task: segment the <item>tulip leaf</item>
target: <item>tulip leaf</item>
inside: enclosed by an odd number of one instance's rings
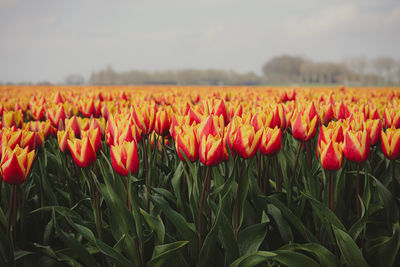
[[[176,257],[179,259],[179,266],[184,266],[189,266],[188,265],[180,255],[179,257],[179,250],[186,246],[188,243],[188,241],[178,241],[173,243],[155,246],[152,259],[146,264],[146,266],[153,267],[160,267],[165,266],[167,261],[169,264],[167,265],[173,265],[178,266],[178,265],[173,264],[170,262],[168,262],[171,258]]]
[[[265,199],[268,201],[268,202],[275,206],[280,210],[283,215],[291,224],[303,237],[305,239],[309,242],[318,242],[317,238],[312,234],[310,230],[306,228],[300,219],[285,205],[275,197],[273,196],[266,197],[262,196],[259,197]]]
[[[318,263],[311,258],[301,253],[289,250],[285,250],[281,249],[283,250],[277,250],[272,252],[278,255],[277,256],[273,258],[273,260],[282,264],[286,265],[290,267],[310,267],[314,266],[316,267],[320,266]]]
[[[400,227],[399,223],[393,224],[393,233],[391,237],[386,236],[382,236],[369,240],[366,245],[366,249],[367,255],[369,255],[375,263],[374,266],[395,266],[396,257],[398,258],[400,254]]]
[[[330,251],[326,248],[320,244],[316,243],[307,243],[301,244],[291,243],[280,248],[280,249],[285,250],[298,250],[306,252],[312,254],[319,262],[321,266],[332,267],[338,266],[337,261],[335,255]]]
[[[363,256],[361,251],[351,237],[351,236],[344,231],[332,224],[333,231],[336,239],[337,244],[340,250],[344,260],[346,262],[347,266],[352,266],[356,267],[369,266],[363,257]]]
[[[251,225],[239,232],[239,236],[238,239],[240,255],[246,255],[250,253],[254,252],[258,250],[265,237],[267,233],[267,223],[261,223],[257,224]]]
[[[183,239],[188,240],[193,251],[197,251],[197,243],[196,245],[197,238],[196,233],[193,226],[189,225],[185,218],[180,214],[171,208],[167,201],[165,201],[162,197],[156,196],[150,196],[154,204],[160,208],[168,219],[175,227],[177,231],[181,235]]]
[[[142,209],[140,209],[140,211],[147,224],[148,224],[151,230],[156,233],[157,238],[160,243],[163,243],[164,241],[165,233],[165,229],[164,224],[159,215],[155,216],[152,215],[148,213]]]
[[[235,237],[235,234],[231,224],[228,219],[224,213],[222,213],[221,216],[221,224],[220,229],[221,237],[221,241],[226,254],[227,264],[232,263],[235,259],[239,257],[239,247],[237,241]]]
[[[220,196],[218,210],[216,215],[215,220],[202,245],[200,252],[198,266],[210,266],[214,261],[215,263],[215,256],[217,240],[220,225],[221,219],[221,213],[222,207],[225,203],[225,197],[222,201]],[[211,218],[207,218],[210,219],[211,221]]]
[[[251,267],[270,260],[276,257],[278,255],[273,252],[263,251],[257,251],[243,256],[234,261],[230,266],[231,267]]]
[[[283,217],[281,212],[278,208],[271,204],[270,203],[267,207],[268,212],[272,217],[275,222],[275,224],[282,238],[282,239],[285,243],[290,242],[292,242],[294,238],[293,235],[292,231],[289,225],[285,219]]]
[[[356,240],[360,234],[365,228],[367,223],[367,215],[368,213],[366,212],[364,203],[363,199],[359,196],[359,198],[361,209],[360,219],[359,219],[353,224],[348,232],[350,236],[351,236],[353,240]]]
[[[177,167],[172,178],[171,183],[173,187],[174,192],[176,196],[178,208],[182,210],[183,210],[183,202],[181,193],[182,183],[181,183],[183,171],[183,164],[184,163],[180,162]]]

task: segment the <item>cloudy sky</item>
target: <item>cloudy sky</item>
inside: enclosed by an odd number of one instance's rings
[[[106,0],[57,0],[0,0],[0,81],[47,81],[62,82],[67,74],[79,73],[88,78],[91,72],[102,69],[109,65],[118,71],[137,69],[144,70],[159,70],[185,68],[211,68],[232,69],[240,72],[253,71],[259,73],[262,65],[271,57],[282,54],[300,55],[318,61],[341,61],[344,57],[364,55],[368,57],[389,56],[400,58],[400,0],[369,0],[347,1],[310,0],[306,1],[290,0],[198,0],[194,1],[188,0],[129,0],[112,1]]]

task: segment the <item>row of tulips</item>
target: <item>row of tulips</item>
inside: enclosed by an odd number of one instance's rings
[[[72,247],[83,240],[65,241],[64,231],[75,232],[85,237],[89,247],[95,247],[94,259],[86,246],[78,255],[85,254],[90,265],[155,265],[183,263],[209,265],[218,254],[217,265],[250,266],[264,261],[287,265],[303,257],[304,263],[325,265],[326,261],[318,253],[310,258],[294,250],[303,250],[317,242],[319,251],[336,264],[340,263],[339,257],[348,264],[366,265],[365,257],[373,264],[375,250],[364,246],[369,232],[394,233],[388,240],[393,241],[398,233],[398,219],[395,169],[400,153],[400,109],[397,105],[400,95],[396,90],[339,89],[289,90],[265,88],[199,88],[194,94],[188,89],[174,89],[158,87],[132,90],[89,88],[85,91],[48,89],[38,96],[27,89],[20,98],[11,97],[9,89],[2,90],[0,112],[2,117],[0,138],[2,179],[12,187],[1,184],[2,208],[7,211],[5,232],[18,253],[7,263],[28,262],[33,254],[50,257],[37,247],[30,252],[16,223],[23,225],[24,203],[39,198],[41,202],[32,213],[41,212],[40,220],[52,227],[60,227],[54,212],[64,218],[69,227],[56,230],[57,238]],[[87,196],[90,200],[93,213],[91,228],[82,221],[72,214]],[[388,226],[369,227],[367,211],[375,204],[376,216]],[[341,197],[347,198],[349,189],[355,199],[354,210],[341,210],[342,205],[354,205],[340,202]],[[349,235],[338,217],[353,222],[357,231],[348,241]],[[76,257],[58,251],[57,262],[79,263]],[[370,175],[378,185],[384,184],[374,196],[376,202],[372,205]],[[52,187],[69,201],[62,206],[53,194],[45,191]],[[274,241],[265,237],[267,224],[272,234],[280,233],[282,240]],[[392,264],[399,261],[398,246],[386,261]],[[168,244],[160,236],[169,223],[176,227],[169,227]],[[341,177],[354,175],[357,183],[348,185]],[[304,239],[289,238],[285,232],[297,231]],[[358,257],[351,257],[341,250],[348,245]],[[89,237],[82,227],[95,229],[97,236]],[[60,168],[56,171],[46,163],[50,158]],[[389,171],[389,160],[392,173],[389,180],[379,170]],[[388,193],[391,189],[389,202],[382,203],[382,195]],[[124,186],[115,180],[114,175],[125,177]],[[302,245],[288,247],[288,243],[309,241]],[[125,230],[116,230],[117,217]],[[233,242],[240,250],[230,249],[228,242]],[[127,213],[116,206],[125,202]],[[52,217],[42,213],[49,209],[53,210]],[[382,210],[388,210],[386,219],[382,219]],[[315,228],[315,237],[305,226]],[[113,168],[111,173],[105,171],[107,165]],[[33,194],[35,182],[40,190]],[[307,199],[312,207],[305,211]],[[153,241],[144,237],[149,231]],[[28,179],[31,168],[34,181]],[[295,224],[292,230],[286,221]],[[260,241],[246,239],[256,236]],[[213,251],[218,243],[220,252]],[[196,233],[193,241],[189,233]],[[389,252],[381,250],[379,256]],[[232,235],[223,231],[224,226]],[[54,203],[46,205],[50,198]],[[51,174],[55,181],[48,180]]]

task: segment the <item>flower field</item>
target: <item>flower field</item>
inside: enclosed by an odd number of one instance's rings
[[[399,184],[400,168],[400,90],[396,88],[343,88],[184,87],[150,86],[134,87],[48,87],[0,86],[0,157],[0,266],[400,266]]]

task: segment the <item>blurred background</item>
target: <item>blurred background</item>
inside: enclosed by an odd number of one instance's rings
[[[106,85],[113,84],[228,85],[304,85],[341,84],[355,86],[377,85],[384,86],[400,84],[400,1],[388,0],[329,1],[313,0],[302,1],[288,0],[265,1],[249,0],[210,0],[128,1],[84,0],[80,1],[28,0],[0,0],[0,84],[95,84]]]

